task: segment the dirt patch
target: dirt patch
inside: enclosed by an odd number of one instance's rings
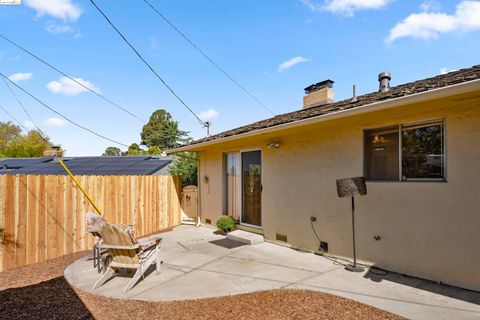
[[[126,318],[173,319],[338,319],[402,319],[397,316],[357,302],[331,295],[311,291],[291,290],[272,290],[225,297],[173,302],[150,302],[130,300],[120,300],[91,295],[80,290],[70,287],[63,277],[63,269],[86,253],[78,253],[61,257],[45,262],[17,268],[0,274],[0,319],[122,319]]]

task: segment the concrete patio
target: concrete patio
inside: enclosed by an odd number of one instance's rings
[[[362,273],[352,273],[344,270],[342,265],[326,258],[316,255],[265,242],[249,245],[227,239],[223,236],[215,234],[214,229],[202,227],[180,226],[171,231],[163,233],[162,252],[163,265],[161,274],[155,274],[153,265],[147,276],[125,295],[122,290],[129,279],[127,274],[113,278],[97,290],[92,290],[93,284],[99,277],[89,257],[84,257],[68,267],[65,271],[65,277],[70,284],[88,292],[113,298],[155,301],[165,301],[195,299],[231,295],[256,291],[282,288],[315,290],[348,298],[412,319],[480,319],[480,292],[474,292],[393,273],[383,276],[376,275],[368,270]]]

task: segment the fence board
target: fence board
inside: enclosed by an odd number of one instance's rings
[[[93,238],[85,232],[84,213],[95,210],[68,176],[14,175],[0,175],[0,272],[23,265],[51,259],[62,255],[89,249],[93,244]],[[140,237],[181,223],[180,195],[181,177],[155,176],[76,176],[80,183],[102,212],[110,223],[135,223],[136,234]]]

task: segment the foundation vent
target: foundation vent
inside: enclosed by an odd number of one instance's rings
[[[211,219],[206,218],[205,221],[207,224],[211,224]]]
[[[285,235],[280,234],[276,233],[276,240],[284,242],[288,242],[287,240],[287,236]]]

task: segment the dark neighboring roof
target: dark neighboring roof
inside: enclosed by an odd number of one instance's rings
[[[207,137],[202,139],[196,140],[184,145],[176,146],[179,148],[216,140],[249,132],[257,130],[276,126],[318,116],[344,110],[351,109],[377,102],[384,101],[423,92],[469,81],[480,79],[480,64],[469,68],[463,69],[445,74],[392,87],[388,92],[373,92],[361,96],[357,96],[357,101],[352,103],[351,98],[332,103],[279,115],[247,125]]]
[[[155,158],[147,156],[136,156],[132,157],[68,157],[62,158],[69,169],[74,175],[150,175],[155,173],[171,163],[171,159],[167,158]],[[58,159],[51,158],[18,158],[0,159],[0,174],[25,174],[48,175],[65,175],[67,174],[58,161]]]

